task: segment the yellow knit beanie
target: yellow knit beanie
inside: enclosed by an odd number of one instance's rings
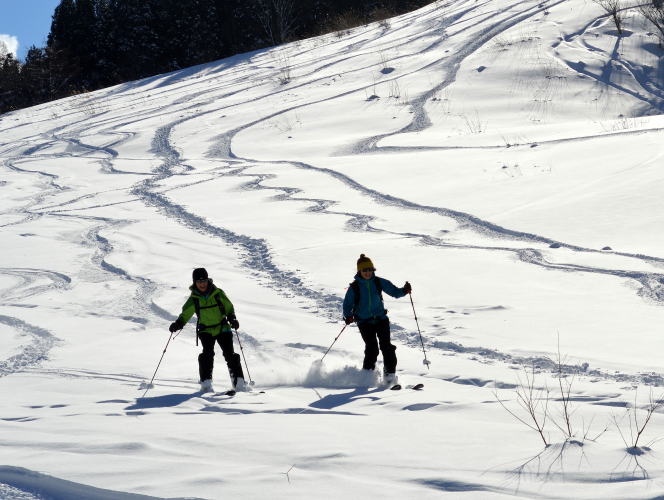
[[[374,265],[369,257],[365,256],[365,254],[361,254],[359,259],[357,261],[357,270],[360,271],[363,269],[370,268],[374,271],[375,271]]]

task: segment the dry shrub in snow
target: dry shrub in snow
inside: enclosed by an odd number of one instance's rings
[[[524,367],[523,372],[523,379],[519,377],[516,389],[516,401],[526,415],[521,415],[516,412],[509,409],[499,397],[496,391],[494,394],[496,399],[507,412],[520,422],[538,433],[545,446],[548,447],[549,443],[545,434],[545,429],[549,413],[550,391],[546,386],[537,388],[536,381],[535,367],[533,366],[530,371]]]
[[[622,27],[623,23],[622,12],[620,6],[620,0],[594,0],[597,4],[601,6],[612,18],[617,29],[619,35],[622,35],[623,31]]]
[[[551,422],[563,435],[565,442],[573,442],[581,444],[587,441],[596,441],[609,429],[609,423],[592,438],[590,435],[593,419],[588,425],[582,420],[580,429],[575,425],[573,417],[576,409],[572,407],[572,387],[577,373],[568,373],[567,366],[562,362],[560,354],[556,362],[559,396],[553,393],[545,383],[541,384],[537,378],[535,366],[523,369],[523,376],[517,377],[516,401],[520,409],[516,411],[509,408],[500,398],[497,391],[493,391],[496,399],[509,414],[530,429],[537,432],[546,447],[550,446],[550,435],[545,431],[547,423]],[[655,399],[651,390],[648,402],[640,407],[637,403],[637,393],[633,405],[628,405],[624,415],[620,418],[613,416],[613,422],[625,445],[626,450],[630,455],[637,456],[646,453],[657,439],[653,439],[646,446],[640,446],[644,433],[652,421],[654,414],[664,407],[664,394]]]
[[[664,47],[664,2],[661,0],[652,0],[652,3],[648,3],[644,5],[639,6],[638,10],[641,15],[652,24],[659,33],[660,46]]]
[[[628,451],[633,454],[641,454],[649,449],[650,444],[643,448],[639,448],[639,443],[643,434],[651,420],[653,416],[664,404],[662,397],[654,398],[653,394],[651,389],[648,401],[643,408],[645,414],[639,420],[639,409],[637,403],[638,391],[635,395],[634,405],[626,407],[626,412],[621,420],[614,416],[614,423]],[[622,424],[626,418],[628,424]],[[623,427],[628,427],[624,432]]]

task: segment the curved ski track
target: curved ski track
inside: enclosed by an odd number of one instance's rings
[[[57,338],[47,330],[38,326],[32,325],[17,318],[3,315],[0,315],[0,323],[4,324],[24,334],[28,335],[32,338],[32,342],[28,345],[23,346],[19,353],[8,358],[0,361],[0,377],[2,377],[34,367],[47,358],[48,353],[56,342]]]

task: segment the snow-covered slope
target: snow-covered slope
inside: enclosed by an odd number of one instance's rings
[[[661,388],[664,311],[664,140],[662,53],[650,28],[631,9],[626,11],[627,33],[621,39],[596,3],[581,0],[549,1],[441,1],[390,21],[257,52],[0,116],[0,350],[1,424],[0,497],[8,499],[177,498],[479,498],[653,498],[664,495],[664,474],[655,439],[664,436],[664,419],[656,410],[634,449],[635,433]],[[197,353],[191,324],[169,344],[152,389],[144,392],[169,338],[168,327],[186,298],[192,268],[204,265],[235,304],[255,391],[233,397],[197,393]],[[355,325],[345,330],[322,365],[317,362],[341,330],[341,302],[361,252],[369,255],[384,278],[413,284],[413,299],[431,366],[427,371],[410,300],[387,299],[403,385],[424,382],[424,391],[386,391],[361,383],[362,342]],[[544,448],[519,402],[533,379],[538,412],[548,405]],[[228,385],[220,352],[214,379],[218,390]],[[567,427],[560,385],[574,412]]]

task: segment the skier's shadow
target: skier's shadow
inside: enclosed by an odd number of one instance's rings
[[[360,387],[346,393],[336,394],[329,394],[310,404],[309,407],[330,410],[361,399],[368,399],[372,401],[378,400],[381,398],[375,396],[371,396],[371,394],[382,392],[384,392],[384,389],[378,388]]]
[[[170,394],[152,397],[143,397],[137,398],[134,404],[124,409],[126,410],[138,410],[156,408],[166,408],[178,406],[178,405],[195,397],[200,397],[201,393],[199,392],[193,392],[195,393],[179,394]]]

